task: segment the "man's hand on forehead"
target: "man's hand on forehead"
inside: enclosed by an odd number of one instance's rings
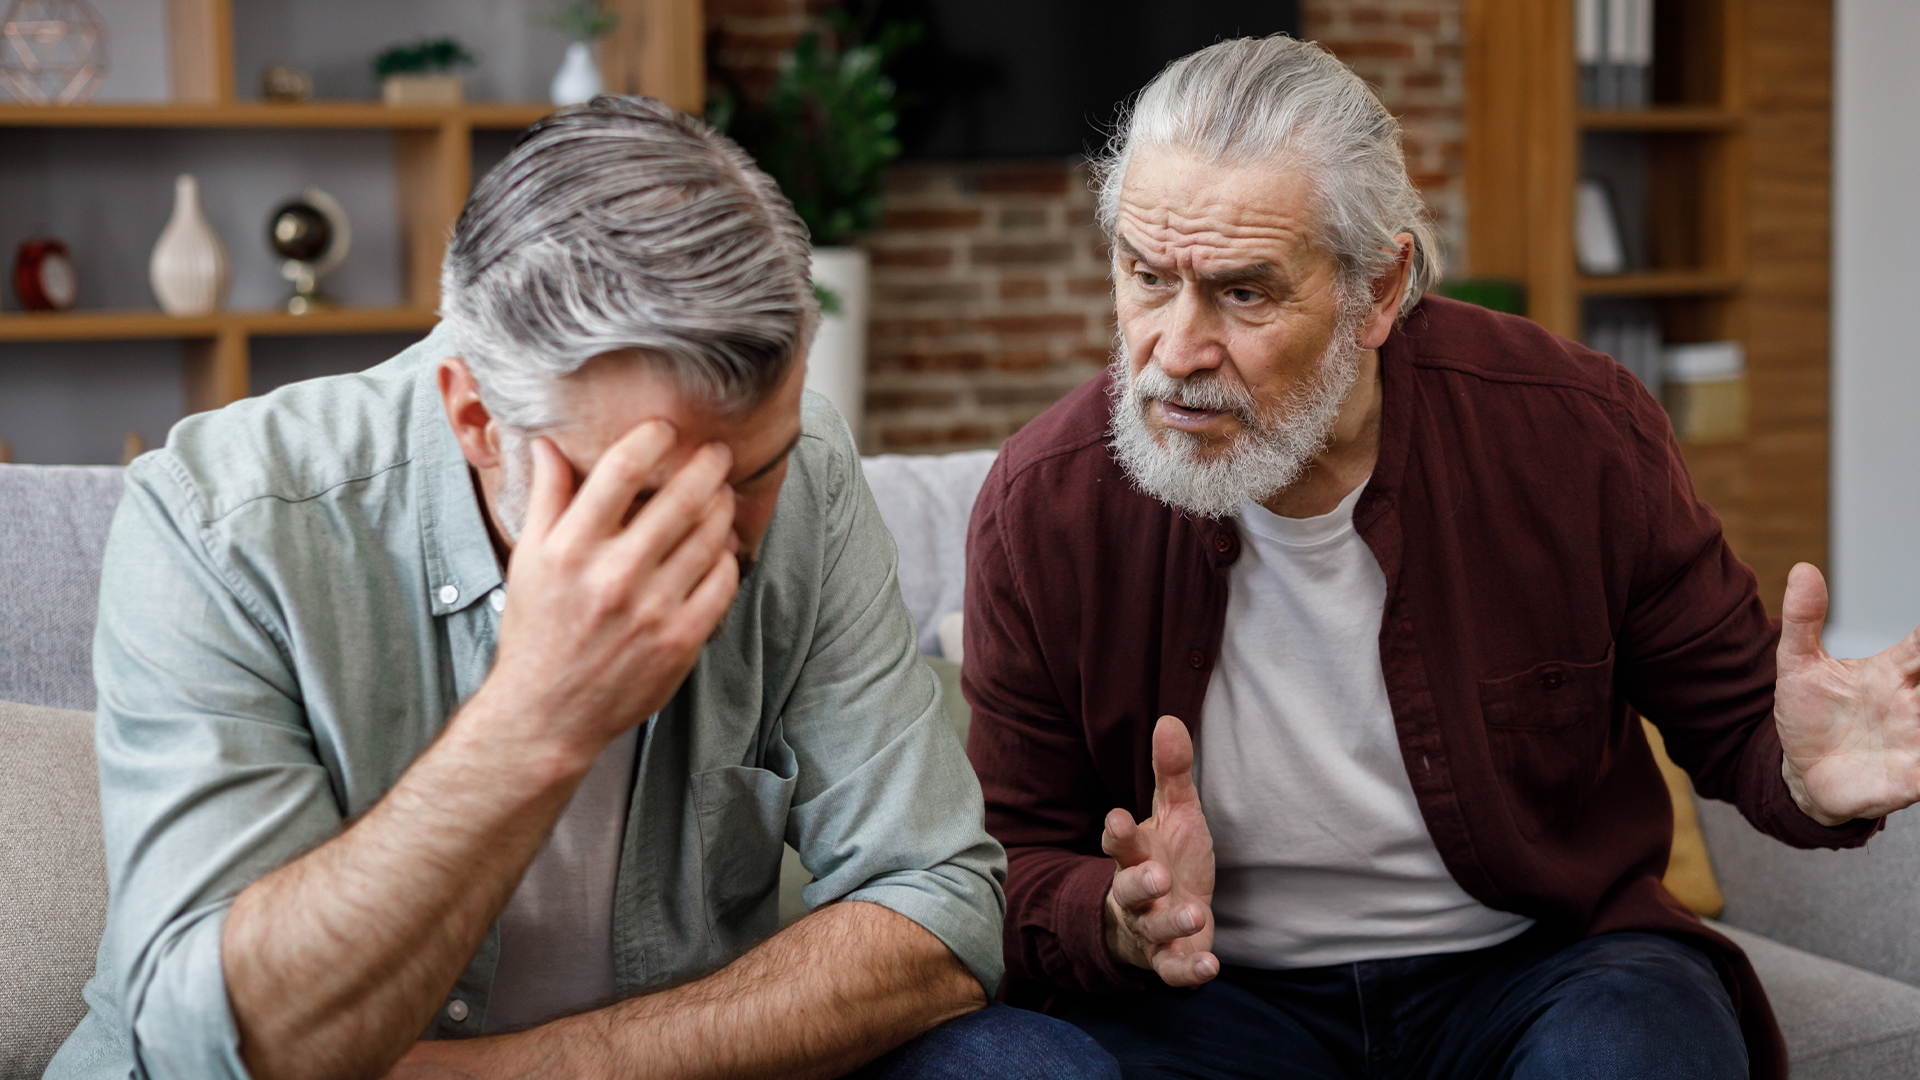
[[[498,714],[525,718],[572,751],[593,756],[613,737],[645,720],[673,695],[730,606],[738,585],[731,451],[723,443],[707,443],[676,463],[677,431],[663,420],[638,425],[610,446],[582,479],[546,437],[531,441],[534,479],[523,533],[511,556],[508,598],[502,617],[498,663],[482,693],[506,694],[514,704]]]

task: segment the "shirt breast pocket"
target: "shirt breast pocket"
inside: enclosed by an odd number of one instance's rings
[[[1513,675],[1482,681],[1478,688],[1493,764],[1505,782],[1510,809],[1523,836],[1536,841],[1558,830],[1580,810],[1603,774],[1609,739],[1614,655],[1610,644],[1604,659],[1593,663],[1545,662]]]
[[[783,772],[749,766],[727,766],[694,774],[690,784],[701,840],[701,855],[710,929],[716,944],[729,953],[749,946],[777,929],[779,880],[787,818],[796,786],[797,772],[789,750]]]

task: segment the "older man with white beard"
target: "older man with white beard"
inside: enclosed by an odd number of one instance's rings
[[[1636,713],[1652,719],[1703,795],[1735,802],[1756,826],[1799,847],[1855,847],[1920,794],[1920,632],[1872,660],[1837,661],[1820,650],[1825,585],[1812,567],[1796,567],[1776,626],[1710,510],[1696,501],[1665,415],[1633,376],[1611,361],[1521,320],[1422,295],[1438,272],[1433,238],[1399,152],[1399,128],[1361,81],[1316,46],[1279,38],[1224,42],[1175,63],[1144,91],[1100,171],[1102,221],[1112,241],[1120,344],[1113,367],[1010,439],[979,497],[970,531],[963,687],[975,710],[968,749],[986,793],[988,828],[1009,850],[1007,960],[1013,999],[1048,1005],[1105,1044],[1128,1077],[1785,1077],[1785,1052],[1762,990],[1744,956],[1664,891],[1672,806]]]

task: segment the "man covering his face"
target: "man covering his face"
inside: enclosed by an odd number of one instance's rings
[[[1102,222],[1111,240],[1120,343],[1112,367],[1009,439],[976,502],[969,539],[963,687],[974,709],[968,748],[985,790],[988,827],[1009,851],[1007,959],[1013,1000],[1046,1005],[1098,1038],[1130,1077],[1785,1077],[1785,1049],[1750,964],[1733,944],[1689,914],[1661,885],[1672,829],[1670,798],[1636,713],[1651,719],[1702,795],[1736,802],[1755,826],[1799,847],[1855,847],[1920,794],[1920,632],[1872,660],[1835,661],[1819,648],[1825,585],[1813,567],[1795,568],[1777,630],[1712,512],[1695,499],[1667,418],[1636,378],[1610,360],[1519,319],[1424,295],[1438,268],[1433,236],[1400,154],[1398,126],[1360,80],[1317,46],[1281,37],[1223,42],[1174,63],[1142,93],[1099,171]]]
[[[604,97],[541,121],[472,194],[445,258],[442,325],[424,341],[370,372],[304,383],[186,421],[130,469],[105,559],[95,667],[110,906],[87,1016],[49,1068],[49,1077],[829,1077],[1114,1076],[1112,1059],[1066,1023],[989,1002],[1000,980],[1004,854],[981,827],[981,800],[895,585],[895,556],[843,422],[823,399],[803,394],[805,348],[817,318],[804,228],[773,182],[723,136],[656,101]],[[776,927],[783,841],[812,871],[805,918]]]

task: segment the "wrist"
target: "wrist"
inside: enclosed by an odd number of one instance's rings
[[[605,746],[578,737],[578,728],[554,723],[538,705],[503,691],[490,680],[451,718],[443,740],[449,750],[480,763],[512,772],[541,789],[564,787],[570,790],[586,775]]]
[[[1834,816],[1823,811],[1813,801],[1806,791],[1804,774],[1792,762],[1790,758],[1783,754],[1781,768],[1781,774],[1790,795],[1796,806],[1805,814],[1820,825],[1830,828],[1845,824],[1853,818],[1846,816]]]

